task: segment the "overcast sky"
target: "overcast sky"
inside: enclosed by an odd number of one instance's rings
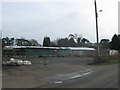
[[[84,37],[88,39],[92,42],[96,42],[96,36],[95,21],[95,17],[94,0],[46,0],[40,0],[39,2],[34,0],[34,2],[31,0],[26,0],[26,2],[15,2],[15,0],[10,0],[13,2],[8,2],[8,0],[3,0],[2,5],[0,3],[0,9],[2,6],[2,12],[0,12],[0,17],[2,14],[2,26],[0,26],[3,32],[3,37],[13,37],[18,38],[23,37],[27,39],[36,39],[41,45],[43,40],[44,36],[49,36],[51,39],[51,41],[57,39],[57,38],[66,37],[71,33],[75,33]],[[98,10],[103,10],[102,12],[98,12],[99,35],[100,39],[106,38],[111,40],[112,37],[115,33],[118,34],[118,1],[120,0],[97,0]]]

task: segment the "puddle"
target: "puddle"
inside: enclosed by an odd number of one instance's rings
[[[84,76],[92,73],[92,71],[78,75],[71,77],[68,79],[73,79],[77,78],[82,77]]]
[[[64,82],[62,81],[58,81],[54,82],[56,84],[60,84]]]
[[[81,71],[71,73],[63,74],[57,74],[54,76],[48,77],[41,79],[39,79],[39,81],[43,81],[46,82],[51,83],[54,84],[52,83],[56,84],[60,84],[64,82],[65,81],[73,79],[80,78],[87,75],[91,74],[93,71],[90,69],[86,69]]]

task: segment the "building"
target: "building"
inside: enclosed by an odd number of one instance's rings
[[[8,57],[8,56],[13,57],[36,57],[51,56],[93,56],[94,54],[95,49],[91,48],[81,47],[49,47],[33,46],[5,46],[3,49],[3,56]]]

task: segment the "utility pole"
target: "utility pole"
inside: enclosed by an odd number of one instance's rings
[[[96,58],[98,62],[99,56],[99,41],[98,28],[98,18],[97,7],[96,0],[94,1],[95,9],[95,14],[96,26],[96,32],[97,44],[96,55],[97,53]]]
[[[2,40],[2,28],[1,31],[0,37]]]

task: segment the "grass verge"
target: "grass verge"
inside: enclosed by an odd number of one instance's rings
[[[104,65],[108,65],[120,63],[120,59],[111,59],[113,60],[108,60],[103,63],[100,64]]]
[[[108,65],[120,63],[120,56],[119,58],[107,57],[100,57],[99,60],[95,60],[91,63],[87,64],[90,65]]]

